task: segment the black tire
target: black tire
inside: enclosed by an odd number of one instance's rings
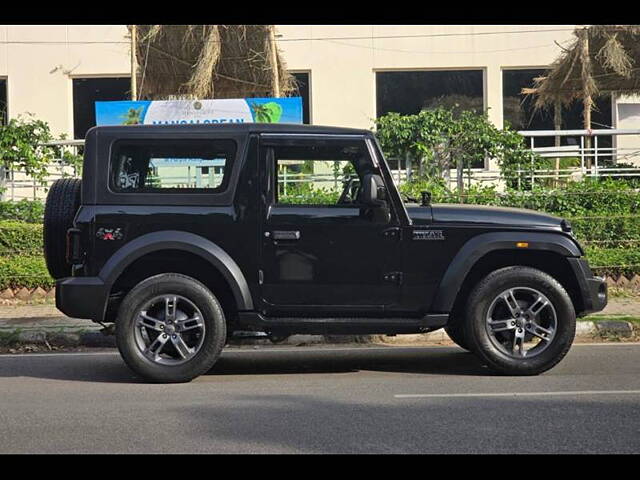
[[[47,268],[51,276],[55,279],[71,276],[71,266],[66,259],[66,238],[67,230],[73,226],[73,222],[80,205],[81,197],[81,180],[74,178],[62,178],[53,183],[48,193],[45,207],[43,231],[44,254]]]
[[[465,335],[465,326],[464,317],[462,313],[461,314],[450,319],[448,324],[444,328],[446,333],[454,343],[460,347],[465,350],[470,351]]]
[[[576,317],[574,307],[568,294],[559,282],[549,275],[537,269],[521,266],[513,266],[497,270],[488,275],[472,290],[466,309],[466,339],[471,350],[495,372],[508,375],[537,375],[551,368],[563,359],[569,350],[575,337]],[[537,354],[530,357],[515,358],[501,351],[492,340],[487,325],[487,315],[493,301],[504,291],[513,288],[534,289],[546,296],[555,312],[557,325],[552,339],[544,349]]]
[[[125,362],[135,373],[152,382],[169,383],[187,382],[210,370],[218,358],[225,344],[226,338],[226,325],[224,313],[216,297],[202,283],[188,276],[172,273],[166,273],[153,276],[141,282],[128,293],[120,305],[116,322],[116,344]],[[195,355],[185,363],[177,365],[161,365],[146,357],[139,348],[135,336],[136,322],[140,311],[146,303],[162,294],[173,294],[186,298],[196,306],[202,314],[205,327],[204,338],[202,345]]]

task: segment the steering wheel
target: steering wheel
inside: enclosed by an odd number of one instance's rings
[[[351,177],[346,181],[341,194],[339,198],[337,203],[340,204],[348,203],[352,203],[352,201],[347,203],[347,199],[351,191],[352,186],[355,179],[357,178]]]

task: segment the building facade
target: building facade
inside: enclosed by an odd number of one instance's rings
[[[530,85],[533,77],[542,73],[560,53],[562,45],[571,41],[574,25],[517,26],[501,25],[392,26],[388,25],[323,26],[278,25],[277,41],[289,68],[299,80],[310,123],[366,128],[371,128],[375,117],[390,111],[409,113],[438,104],[463,108],[484,109],[495,126],[502,127],[506,121],[518,129],[553,129],[552,114],[545,112],[534,112],[528,100],[520,95],[520,88]],[[49,123],[55,135],[66,134],[68,138],[81,138],[94,121],[93,101],[127,99],[130,91],[130,45],[126,25],[38,25],[34,26],[0,26],[0,105],[9,118],[29,112]],[[640,100],[633,98],[600,98],[594,116],[594,128],[640,128]],[[581,128],[581,106],[576,105],[565,112],[563,128]]]

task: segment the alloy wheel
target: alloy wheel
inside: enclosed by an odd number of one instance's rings
[[[535,289],[527,287],[514,287],[506,290],[499,294],[491,303],[486,316],[486,328],[490,339],[494,346],[503,353],[513,358],[528,358],[538,355],[548,348],[555,337],[558,320],[556,311],[551,301],[542,293]]]

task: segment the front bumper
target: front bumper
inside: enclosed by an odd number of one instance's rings
[[[594,276],[590,268],[586,259],[582,258],[570,258],[569,262],[573,270],[579,286],[582,299],[582,309],[575,313],[579,316],[583,316],[590,313],[603,310],[607,304],[608,300],[607,285],[604,278],[598,276]]]
[[[60,279],[56,282],[56,307],[68,316],[75,318],[91,319],[97,321],[103,321],[109,290],[100,277],[68,277]]]

